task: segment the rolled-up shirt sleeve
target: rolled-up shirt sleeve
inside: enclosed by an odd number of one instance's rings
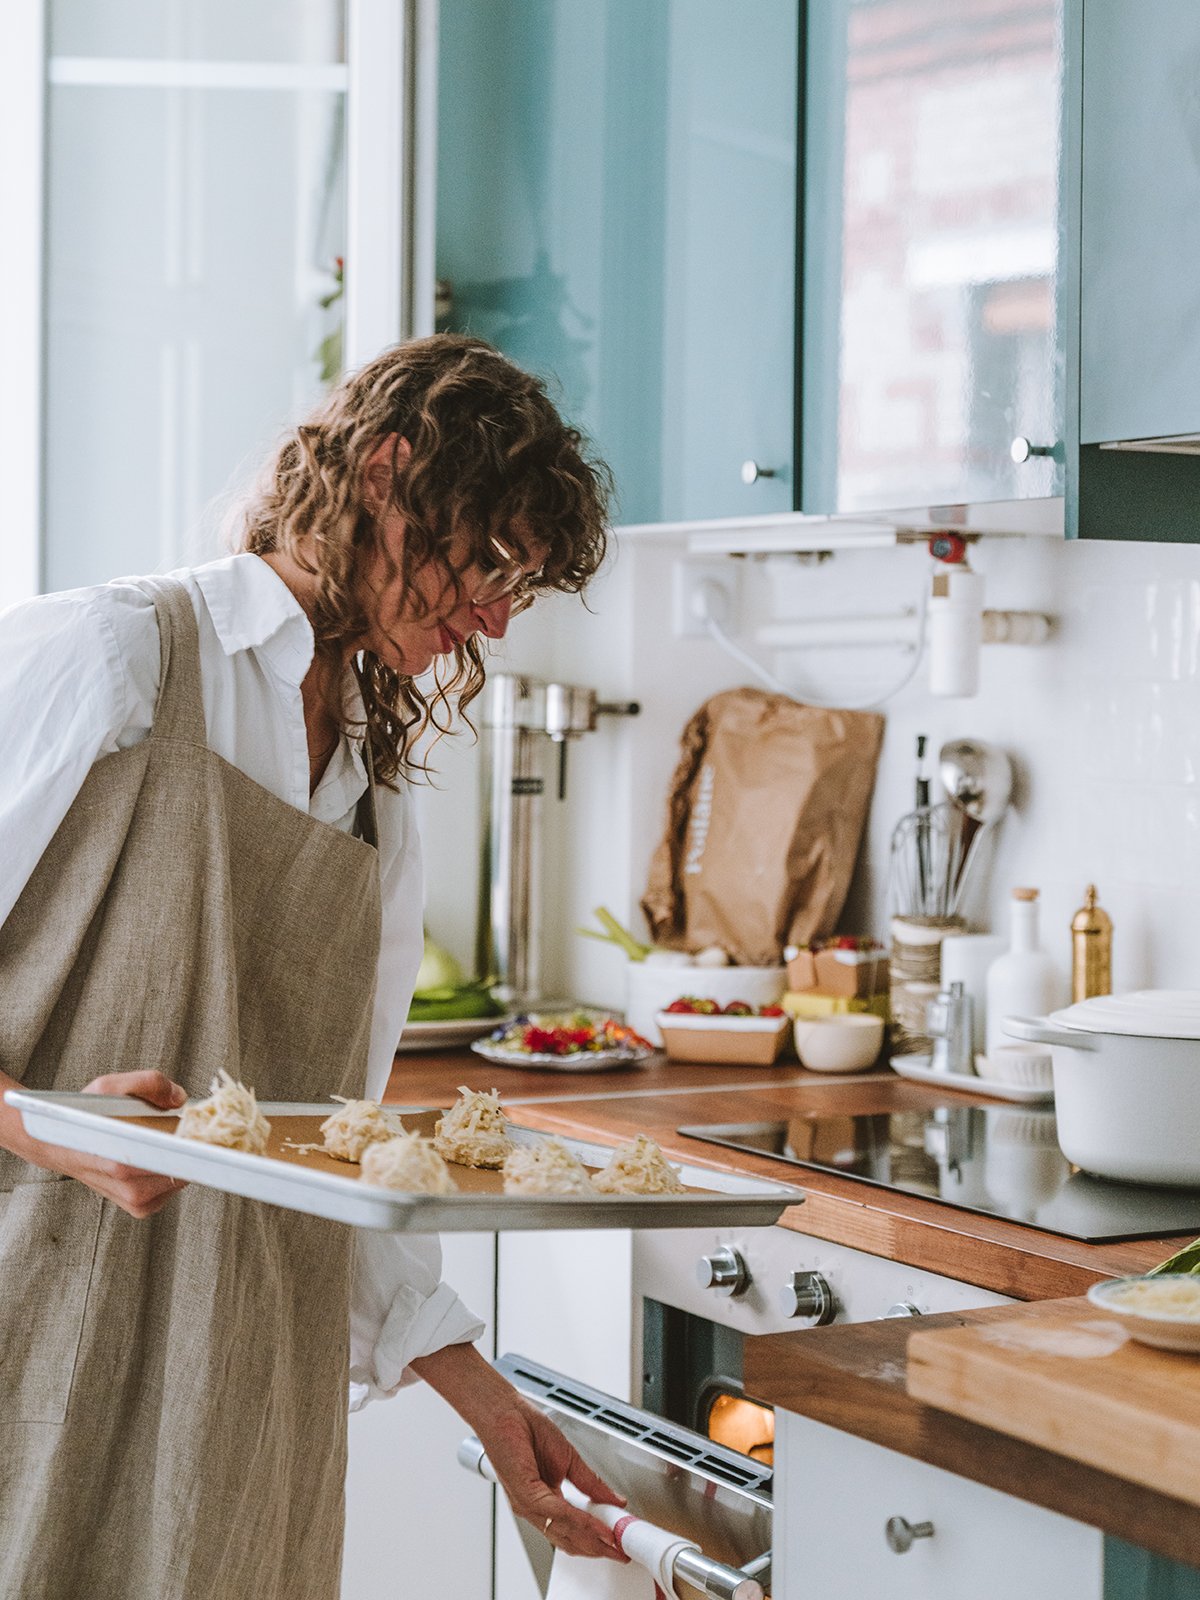
[[[475,1341],[484,1331],[484,1322],[461,1302],[451,1287],[441,1281],[441,1247],[437,1236],[358,1231],[351,1310],[351,1405],[356,1409],[369,1400],[389,1396],[417,1376],[410,1369],[410,1361],[453,1344]],[[423,945],[423,876],[420,845],[410,793],[405,789],[380,795],[381,802],[389,807],[388,858],[381,860],[382,920],[378,977],[366,1094],[380,1100],[390,1079],[395,1051],[411,1001]]]

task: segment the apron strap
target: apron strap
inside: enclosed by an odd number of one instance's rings
[[[176,579],[139,580],[138,585],[153,601],[160,638],[160,679],[150,737],[179,739],[207,746],[207,731],[202,698],[198,628],[188,589]]]
[[[356,809],[354,835],[378,850],[378,831],[376,801],[376,782],[369,733],[363,741],[363,756],[368,781],[367,786],[359,800]]]

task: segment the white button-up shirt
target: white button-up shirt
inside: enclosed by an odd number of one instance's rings
[[[0,613],[0,751],[0,925],[7,918],[96,760],[148,736],[159,682],[159,638],[152,600],[131,582],[119,582],[43,596]],[[309,759],[300,685],[311,663],[315,640],[305,613],[280,577],[255,554],[239,554],[171,575],[187,585],[198,621],[202,692],[209,747],[263,787],[303,812],[350,832],[367,781],[360,743],[343,735],[311,799]],[[350,1311],[353,1399],[393,1392],[402,1383],[411,1359],[479,1336],[483,1325],[440,1280],[441,1254],[437,1238],[362,1231],[357,1235],[355,1283]],[[398,791],[377,789],[382,931],[366,1095],[378,1099],[384,1092],[414,987],[422,946],[422,867],[412,799],[403,783]]]

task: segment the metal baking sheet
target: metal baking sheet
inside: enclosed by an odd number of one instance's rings
[[[506,1196],[498,1173],[453,1166],[460,1193],[450,1196],[416,1195],[370,1187],[358,1181],[356,1165],[286,1148],[285,1142],[319,1142],[318,1125],[335,1107],[329,1104],[266,1102],[260,1108],[273,1126],[269,1154],[260,1156],[176,1138],[177,1114],[154,1111],[138,1099],[11,1089],[4,1100],[19,1110],[30,1137],[234,1194],[364,1228],[401,1232],[428,1232],[672,1228],[770,1225],[805,1196],[793,1185],[735,1175],[684,1162],[680,1173],[690,1192],[677,1196]],[[443,1110],[394,1106],[409,1130],[429,1135]],[[588,1167],[605,1166],[612,1151],[608,1146],[565,1138],[561,1141]],[[511,1135],[518,1144],[535,1144],[543,1135],[512,1123]]]

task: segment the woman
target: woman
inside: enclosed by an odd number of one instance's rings
[[[217,1068],[232,1065],[263,1100],[382,1096],[421,957],[421,877],[408,788],[422,734],[447,728],[452,694],[466,703],[482,686],[484,644],[541,591],[580,592],[603,559],[607,480],[535,382],[478,340],[442,335],[390,350],[344,383],[280,448],[246,514],[241,553],[162,581],[124,582],[35,599],[0,618],[0,838],[0,1085],[132,1095],[163,1109],[206,1093]],[[339,1581],[347,1378],[364,1394],[391,1392],[416,1375],[433,1384],[478,1432],[515,1507],[566,1551],[621,1558],[608,1530],[561,1499],[564,1476],[598,1500],[620,1503],[546,1419],[524,1403],[473,1348],[481,1325],[440,1282],[437,1241],[363,1233],[31,1141],[10,1108],[0,1108],[0,1594],[55,1600],[109,1593],[131,1600],[332,1600]]]

